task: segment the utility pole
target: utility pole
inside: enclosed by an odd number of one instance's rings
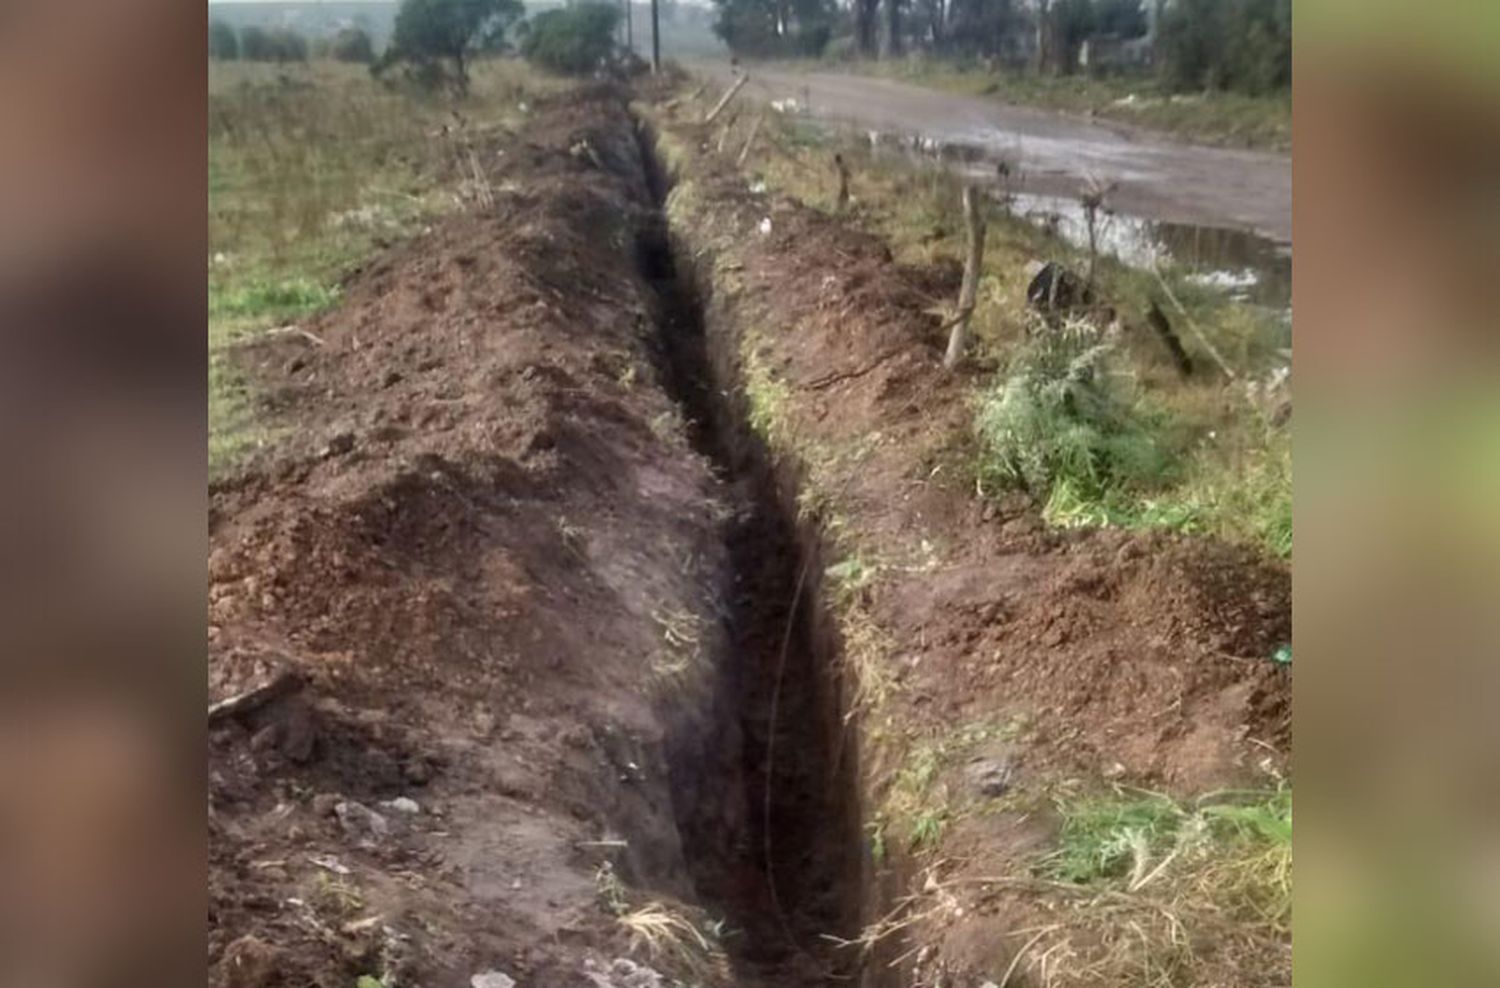
[[[633,23],[632,12],[633,4],[632,0],[623,0],[625,17],[625,24],[626,46],[627,50],[634,55],[633,36]]]
[[[652,65],[653,73],[660,73],[660,43],[659,20],[659,0],[651,0],[652,46]]]

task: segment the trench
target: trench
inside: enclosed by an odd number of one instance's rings
[[[713,661],[713,717],[687,744],[669,744],[674,810],[688,870],[701,904],[726,921],[723,941],[737,984],[784,987],[858,983],[857,956],[828,938],[852,939],[860,928],[865,868],[859,798],[857,730],[845,720],[846,692],[839,670],[839,637],[822,601],[823,552],[816,527],[797,521],[797,478],[778,465],[750,425],[737,376],[734,342],[705,333],[704,305],[691,271],[685,270],[662,208],[668,188],[649,134],[641,131],[641,150],[656,211],[637,241],[639,271],[652,289],[657,307],[656,356],[663,381],[682,412],[694,448],[711,462],[729,493],[733,510],[724,532],[730,564],[720,586],[728,648]]]

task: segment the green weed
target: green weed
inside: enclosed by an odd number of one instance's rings
[[[1090,326],[1071,324],[1054,331],[1042,332],[1017,348],[1007,371],[982,402],[977,425],[983,448],[977,470],[981,484],[992,489],[1022,490],[1045,502],[1059,486],[1074,490],[1074,496],[1094,500],[1115,489],[1149,490],[1164,485],[1176,467],[1161,418],[1133,394],[1126,379],[1112,361],[1112,348]]]
[[[221,292],[210,292],[209,316],[220,316],[268,319],[278,321],[305,317],[333,305],[338,297],[338,289],[301,277],[296,277],[285,280],[253,280]]]
[[[1157,793],[1121,791],[1069,800],[1059,805],[1062,821],[1055,849],[1037,862],[1041,875],[1068,883],[1118,885],[1133,893],[1159,882],[1190,896],[1275,925],[1284,923],[1290,912],[1292,843],[1292,794],[1289,787],[1274,790],[1212,793],[1186,804]]]

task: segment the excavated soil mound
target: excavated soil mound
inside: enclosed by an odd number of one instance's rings
[[[272,452],[211,492],[209,683],[216,701],[295,675],[281,695],[213,718],[210,755],[210,961],[215,984],[348,986],[365,974],[391,985],[463,985],[490,971],[488,984],[601,985],[648,977],[616,959],[652,960],[652,948],[618,917],[649,904],[698,922],[673,799],[726,805],[724,734],[713,722],[714,664],[725,649],[720,600],[729,581],[724,486],[688,444],[678,409],[662,386],[654,351],[659,302],[638,269],[637,240],[656,220],[635,133],[620,93],[594,88],[542,106],[524,134],[481,148],[496,206],[450,219],[351,276],[339,309],[243,351],[240,363],[267,399],[267,422],[283,436]],[[702,984],[726,981],[722,955],[701,946],[652,961],[665,973],[688,966]]]

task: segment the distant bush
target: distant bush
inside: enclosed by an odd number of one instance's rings
[[[239,38],[232,26],[222,20],[211,20],[209,26],[209,53],[211,58],[225,60],[234,60],[240,57]]]
[[[601,3],[589,2],[570,7],[546,11],[529,20],[521,44],[521,52],[529,60],[554,71],[572,74],[587,73],[600,66],[613,52],[615,31],[620,15],[618,7]]]
[[[242,30],[239,39],[240,55],[244,60],[281,63],[308,60],[308,43],[305,37],[292,30],[280,27],[268,29],[250,25]]]
[[[369,34],[358,28],[346,28],[339,31],[330,41],[328,55],[336,61],[367,64],[373,62],[375,58],[374,45]]]

